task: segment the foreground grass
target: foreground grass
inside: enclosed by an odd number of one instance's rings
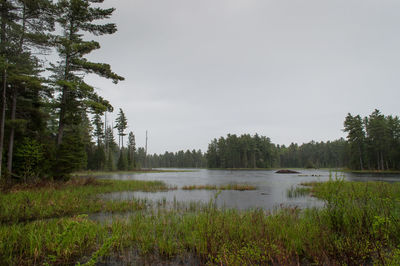
[[[251,190],[256,190],[256,187],[251,185],[243,184],[228,184],[226,185],[218,185],[220,186],[214,185],[196,185],[184,186],[183,185],[182,190],[236,190],[240,191]]]
[[[146,208],[146,200],[141,200],[135,199],[123,201],[110,201],[102,199],[100,195],[106,193],[122,191],[143,191],[147,192],[162,191],[170,189],[166,184],[160,181],[144,181],[132,180],[128,181],[110,180],[80,179],[78,178],[66,183],[53,183],[43,184],[38,187],[15,187],[6,193],[0,193],[0,223],[14,223],[39,219],[61,217],[85,213],[106,212],[121,212],[131,210],[138,210]]]
[[[314,194],[325,201],[325,208],[300,210],[296,208],[286,208],[267,213],[261,210],[244,211],[216,209],[214,202],[196,212],[154,211],[147,214],[139,213],[132,214],[128,219],[116,220],[109,224],[96,223],[83,216],[13,225],[0,224],[0,264],[70,264],[78,261],[94,263],[108,256],[117,256],[126,252],[136,253],[143,258],[158,258],[167,260],[189,253],[198,259],[197,264],[249,265],[262,264],[288,265],[293,264],[312,264],[327,265],[344,264],[357,265],[361,264],[396,265],[400,264],[400,201],[400,185],[375,182],[367,183],[352,183],[339,180],[322,183],[306,184]],[[88,254],[93,254],[83,259]]]

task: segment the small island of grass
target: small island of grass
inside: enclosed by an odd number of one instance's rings
[[[213,185],[197,185],[183,186],[182,189],[185,190],[236,190],[241,191],[252,190],[256,190],[256,187],[251,185],[243,184],[228,184],[226,185],[219,185],[221,186]]]

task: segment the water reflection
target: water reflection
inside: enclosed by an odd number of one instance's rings
[[[311,197],[289,198],[287,195],[287,190],[303,182],[316,181],[325,181],[329,179],[330,171],[318,170],[305,170],[298,174],[276,174],[273,170],[265,171],[253,171],[207,170],[203,169],[192,172],[160,173],[124,174],[117,174],[101,177],[104,178],[126,180],[138,179],[143,180],[161,180],[172,186],[177,186],[179,190],[152,193],[138,192],[121,192],[108,194],[104,196],[108,199],[119,200],[123,200],[135,198],[144,198],[156,201],[165,200],[169,202],[175,201],[184,202],[199,201],[205,203],[209,202],[210,199],[214,199],[216,191],[206,190],[194,190],[188,191],[179,189],[184,186],[191,185],[207,185],[244,184],[254,185],[258,189],[251,191],[235,191],[227,190],[221,191],[216,199],[216,203],[218,207],[234,208],[242,210],[259,208],[270,210],[280,206],[297,206],[302,208],[309,207],[322,206],[323,203],[319,200]]]

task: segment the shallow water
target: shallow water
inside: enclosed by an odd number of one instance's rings
[[[123,192],[111,193],[103,196],[109,199],[118,200],[130,199],[134,197],[139,198],[145,198],[156,201],[164,201],[171,202],[175,201],[182,202],[198,201],[206,203],[215,198],[217,192],[210,190],[181,190],[180,188],[187,185],[214,185],[235,184],[233,183],[254,185],[258,189],[250,191],[235,191],[225,190],[220,192],[215,200],[218,207],[234,208],[242,210],[260,208],[268,210],[283,206],[296,206],[300,208],[315,207],[323,206],[323,202],[315,198],[308,196],[293,198],[289,198],[287,194],[288,190],[297,186],[302,182],[319,181],[327,181],[331,177],[342,177],[347,180],[354,181],[380,181],[395,182],[400,180],[400,175],[372,174],[335,173],[331,174],[329,170],[300,170],[300,174],[278,174],[273,170],[210,170],[202,169],[188,172],[149,173],[131,174],[115,174],[98,178],[126,180],[160,180],[170,185],[179,187],[178,189],[164,192]]]

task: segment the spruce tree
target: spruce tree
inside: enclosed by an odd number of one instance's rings
[[[136,145],[135,136],[132,131],[128,135],[128,170],[136,169],[135,168],[136,166],[135,159]]]
[[[125,135],[125,131],[127,127],[127,120],[125,115],[122,109],[120,107],[120,111],[116,119],[116,126],[113,128],[116,128],[118,132],[119,138],[119,143],[122,149],[124,147],[123,142],[123,138],[126,134]]]

